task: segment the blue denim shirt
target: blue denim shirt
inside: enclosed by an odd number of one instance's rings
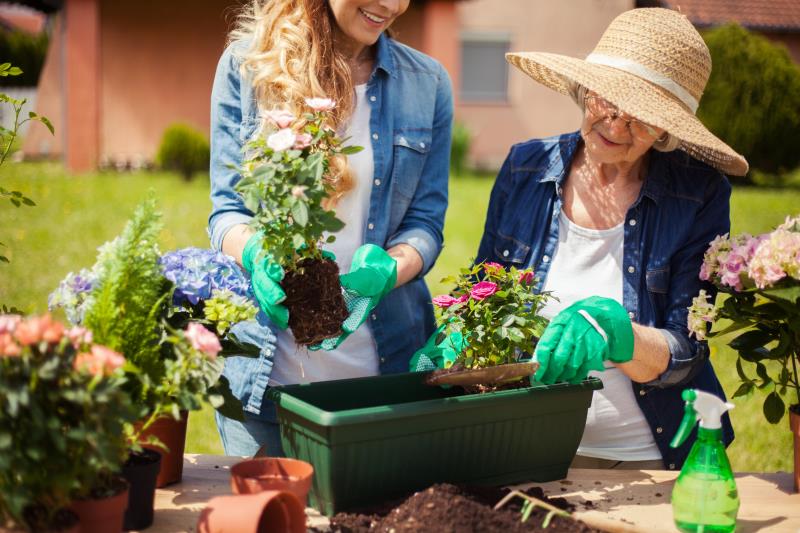
[[[652,150],[647,175],[638,198],[627,211],[624,224],[623,305],[634,322],[659,329],[668,343],[670,355],[669,367],[656,380],[645,384],[633,383],[634,395],[649,425],[667,468],[680,469],[696,436],[695,432],[681,448],[668,447],[685,411],[680,394],[685,387],[701,389],[725,397],[711,365],[707,343],[688,338],[687,309],[701,288],[715,295],[713,287],[699,279],[698,274],[705,250],[714,237],[728,232],[730,227],[729,201],[731,189],[726,177],[718,171],[680,151],[663,153]],[[562,205],[562,188],[581,137],[575,132],[545,139],[533,140],[513,146],[501,169],[492,192],[484,232],[476,261],[494,261],[504,265],[535,269],[540,291],[558,242],[559,216]],[[733,441],[733,430],[726,415],[723,430],[726,445]]]
[[[422,271],[415,279],[391,291],[371,314],[369,321],[377,346],[381,373],[407,372],[409,358],[434,331],[434,318],[430,295],[422,277],[431,269],[443,246],[442,232],[447,202],[453,101],[449,76],[439,62],[383,35],[378,39],[375,65],[367,86],[367,98],[371,106],[370,126],[374,159],[374,178],[367,221],[363,231],[364,241],[388,248],[405,242],[418,251],[423,261]],[[241,163],[243,145],[259,126],[258,109],[251,84],[242,79],[239,68],[241,54],[248,44],[236,41],[225,50],[218,64],[212,92],[211,121],[211,165],[210,172],[212,209],[208,226],[212,247],[219,250],[226,233],[235,225],[248,223],[252,216],[233,188],[241,176],[228,165]],[[259,358],[230,357],[226,359],[225,373],[234,394],[242,400],[248,413],[259,414],[272,363],[275,339],[263,314],[259,320],[237,325],[232,332],[259,344],[263,350]]]

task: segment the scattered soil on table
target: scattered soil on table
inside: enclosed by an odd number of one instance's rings
[[[316,344],[325,339],[337,336],[341,333],[341,326],[349,314],[341,290],[338,265],[329,259],[306,259],[300,260],[297,266],[298,270],[287,272],[281,284],[286,296],[284,304],[289,310],[289,326],[298,344],[308,346]]]
[[[498,510],[492,509],[509,491],[503,488],[458,486],[447,484],[438,484],[414,494],[398,504],[397,500],[363,510],[359,513],[340,513],[331,518],[331,531],[341,533],[394,532],[435,532],[440,533],[501,532],[505,533],[530,532],[552,533],[557,532],[575,532],[586,533],[598,531],[580,522],[554,515],[547,529],[541,527],[548,511],[536,507],[526,522],[521,521],[522,498],[515,498]],[[533,487],[525,493],[569,512],[575,508],[563,498],[547,498],[540,487]]]

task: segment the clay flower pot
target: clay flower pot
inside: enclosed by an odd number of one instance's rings
[[[141,442],[145,442],[150,436],[154,436],[167,447],[167,450],[159,447],[144,445],[145,448],[153,449],[162,455],[161,465],[155,486],[159,488],[182,481],[183,457],[185,446],[188,417],[188,411],[181,411],[181,420],[176,420],[169,416],[165,416],[158,419],[141,435]]]
[[[121,479],[121,483],[125,487],[119,492],[106,498],[96,499],[74,500],[71,505],[72,510],[78,515],[80,522],[80,532],[85,533],[120,533],[123,528],[123,519],[128,501],[128,483]]]
[[[790,428],[793,435],[794,461],[794,488],[795,492],[800,492],[800,404],[791,406],[789,410]]]
[[[306,532],[304,507],[293,493],[278,491],[264,491],[260,493],[217,497],[211,499],[201,513],[197,529],[198,533],[302,533]]]
[[[249,494],[267,490],[292,492],[300,501],[305,504],[311,485],[314,469],[309,463],[295,459],[286,458],[259,457],[237,463],[231,469],[231,487],[234,494]]]

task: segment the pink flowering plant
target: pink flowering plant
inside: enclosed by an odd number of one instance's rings
[[[324,233],[332,234],[342,229],[343,223],[326,204],[333,191],[331,177],[334,158],[353,154],[363,150],[358,146],[343,146],[344,141],[328,126],[329,112],[336,106],[333,100],[326,98],[310,98],[305,100],[310,111],[298,117],[288,111],[279,109],[268,112],[262,117],[263,127],[246,146],[246,153],[242,168],[238,169],[242,177],[235,188],[242,197],[246,207],[255,214],[251,225],[264,234],[263,250],[269,253],[273,260],[288,271],[295,270],[298,263],[304,258],[323,259],[319,245]],[[326,242],[333,242],[335,236],[329,235]]]
[[[688,326],[691,334],[700,340],[717,335],[738,333],[729,344],[738,352],[737,369],[741,383],[733,397],[750,395],[756,388],[768,391],[762,410],[769,423],[778,423],[786,412],[785,398],[789,390],[793,391],[789,403],[800,407],[800,382],[798,372],[800,353],[800,216],[786,218],[785,222],[772,231],[761,235],[717,236],[706,251],[699,278],[712,283],[728,297],[718,306],[709,301],[709,296],[703,289],[694,299],[688,315]],[[709,332],[708,324],[718,324],[723,320],[727,321],[719,329]]]
[[[117,352],[93,342],[91,333],[83,328],[68,328],[48,315],[23,318],[17,315],[0,315],[0,530],[19,528],[34,531],[54,531],[54,523],[73,498],[106,488],[111,475],[118,471],[127,457],[126,426],[136,419],[136,410],[126,389],[125,358]]]
[[[549,296],[548,293],[537,293],[533,291],[534,275],[530,269],[520,270],[513,267],[505,269],[501,264],[486,262],[461,270],[459,275],[445,278],[442,282],[456,285],[452,293],[433,298],[433,303],[438,309],[439,321],[445,324],[441,340],[455,333],[460,334],[464,341],[454,364],[467,369],[472,369],[516,362],[531,355],[548,322],[539,312]]]

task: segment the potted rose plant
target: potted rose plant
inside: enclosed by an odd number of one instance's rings
[[[411,370],[434,370],[428,381],[433,384],[486,384],[503,382],[515,378],[530,376],[535,372],[534,363],[520,364],[520,361],[529,359],[548,321],[538,313],[550,295],[546,293],[538,294],[533,291],[534,276],[532,270],[504,269],[500,264],[489,262],[460,270],[460,275],[447,277],[442,281],[455,286],[453,292],[433,298],[441,324],[434,339],[411,359]]]
[[[770,423],[776,424],[784,417],[789,402],[790,426],[794,434],[794,452],[795,490],[800,485],[800,361],[800,215],[787,220],[771,232],[756,236],[747,234],[717,236],[706,252],[700,273],[701,279],[709,281],[728,297],[714,307],[705,291],[701,291],[689,309],[688,322],[690,332],[700,339],[737,332],[729,344],[738,354],[736,368],[742,383],[732,397],[747,396],[757,388],[769,391],[763,403],[763,414]],[[721,319],[729,321],[710,332],[706,331],[709,324],[718,324]]]
[[[122,356],[106,347],[92,343],[90,334],[83,328],[68,329],[48,316],[22,318],[16,315],[0,315],[0,529],[11,527],[40,531],[70,530],[70,505],[81,517],[82,531],[91,531],[92,516],[99,516],[95,508],[110,506],[111,516],[105,515],[108,527],[120,529],[128,487],[118,474],[127,454],[124,425],[135,420],[135,410],[124,388],[126,379],[122,367],[125,361]]]
[[[343,142],[328,125],[328,113],[334,106],[334,101],[324,98],[306,99],[310,111],[299,118],[281,109],[266,114],[264,131],[246,146],[246,157],[239,171],[242,177],[236,187],[246,207],[255,214],[250,225],[263,235],[256,258],[268,258],[270,276],[279,283],[286,297],[282,303],[288,310],[288,323],[298,344],[310,346],[339,335],[348,311],[340,286],[338,266],[321,248],[321,241],[332,242],[343,225],[332,209],[333,183],[344,173],[343,156],[361,151],[361,147],[343,146]],[[284,318],[270,317],[282,324]]]

